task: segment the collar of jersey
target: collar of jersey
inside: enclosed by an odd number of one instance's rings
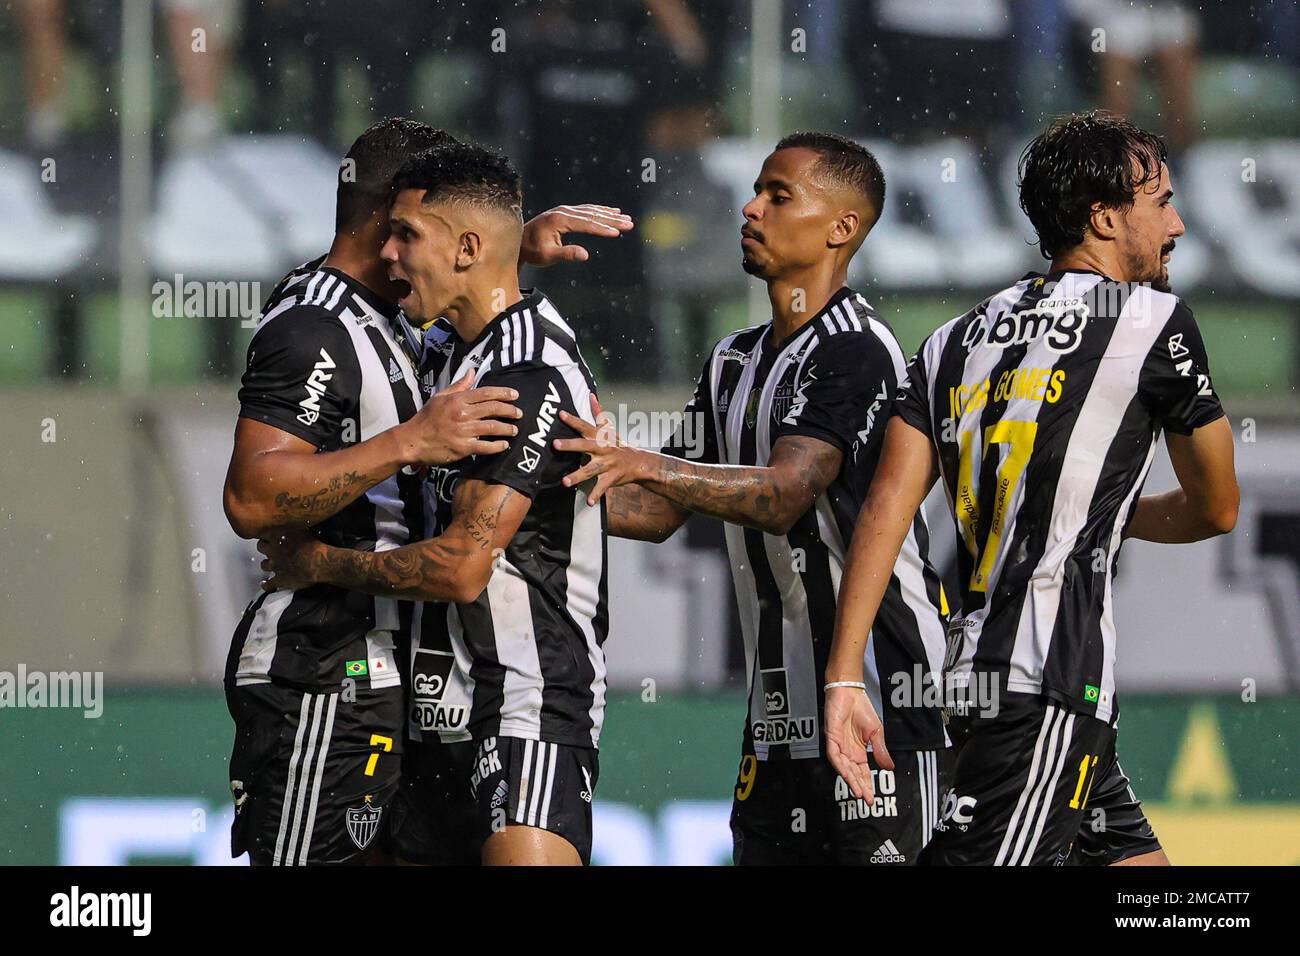
[[[807,322],[797,328],[782,343],[771,342],[770,347],[778,354],[808,329],[811,324],[817,322],[830,313],[834,306],[852,297],[855,293],[849,286],[842,286],[839,290],[832,294],[823,308]],[[774,326],[770,319],[767,327],[769,334],[764,337],[769,339]]]
[[[1114,281],[1110,277],[1091,269],[1075,268],[1066,268],[1043,273],[1032,270],[1024,275],[1019,281],[1023,281],[1041,278],[1045,280],[1060,277],[1067,274],[1094,275],[1108,281]]]
[[[334,267],[325,267],[318,270],[334,276],[344,282],[348,289],[362,299],[369,306],[392,323],[400,313],[400,309],[397,305],[387,302],[356,279]]]
[[[487,323],[473,342],[469,343],[468,348],[473,349],[488,338],[507,318],[519,314],[528,309],[536,309],[545,298],[544,294],[536,288],[520,290],[523,298],[518,302],[504,310]]]

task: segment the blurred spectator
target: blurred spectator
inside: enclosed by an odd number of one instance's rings
[[[921,141],[939,135],[961,135],[982,143],[990,139],[990,127],[1009,118],[1014,88],[1009,0],[858,0],[846,5],[845,58],[855,76],[862,105],[861,132],[905,142]]]
[[[695,142],[708,131],[707,112],[683,104],[682,93],[696,85],[712,54],[698,18],[685,0],[556,0],[541,7],[512,5],[503,18],[505,46],[493,58],[509,151],[523,164],[528,208],[539,209],[580,198],[609,203],[640,219],[646,196],[658,178],[658,161],[649,149],[645,116],[658,109],[651,123],[658,142],[673,146]],[[593,261],[575,281],[561,265],[546,276],[549,290],[590,329],[588,341],[601,341],[604,370],[614,377],[656,378],[661,361],[649,316],[640,237],[630,238],[592,248]]]
[[[219,100],[220,89],[229,68],[230,40],[237,32],[238,8],[236,0],[164,0],[162,7],[165,13],[167,42],[180,87],[180,101],[169,125],[169,140],[174,147],[181,149],[195,148],[209,141],[221,132],[223,126]]]
[[[367,0],[364,4],[349,0],[249,0],[242,46],[257,94],[253,105],[253,125],[260,129],[305,129],[341,150],[357,131],[339,128],[345,105],[339,98],[338,70],[349,61],[363,66],[369,87],[362,95],[369,117],[415,115],[411,93],[415,69],[434,41],[434,30],[444,31],[461,13],[448,9],[462,4],[404,0]],[[305,92],[306,102],[293,102],[292,90]]]
[[[14,8],[25,38],[25,64],[27,96],[26,134],[29,145],[39,150],[46,150],[60,142],[66,131],[66,111],[63,99],[63,87],[67,40],[62,0],[16,0]]]
[[[116,54],[121,26],[121,4],[102,0],[15,0],[14,7],[24,38],[27,103],[26,138],[29,147],[45,152],[63,144],[68,132],[68,107],[64,92],[71,26],[81,27],[94,52]],[[200,145],[220,131],[219,90],[228,69],[228,38],[237,27],[237,0],[164,0],[160,6],[167,42],[179,85],[179,103],[169,125],[170,140],[181,147]],[[100,65],[107,75],[116,77],[116,66],[105,60]]]
[[[1196,122],[1193,102],[1200,20],[1191,3],[1173,0],[1070,0],[1070,10],[1083,26],[1087,41],[1099,62],[1099,106],[1125,116],[1133,115],[1141,69],[1147,61],[1153,61],[1159,69],[1164,127],[1162,131],[1172,152],[1180,152],[1196,139]]]

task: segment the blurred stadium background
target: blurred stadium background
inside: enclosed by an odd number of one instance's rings
[[[1189,226],[1170,267],[1175,288],[1194,306],[1237,437],[1244,507],[1235,535],[1189,548],[1128,544],[1118,598],[1123,762],[1175,862],[1300,863],[1300,49],[1300,12],[1294,2],[1137,0],[551,0],[526,4],[499,0],[4,0],[0,11],[0,277],[0,671],[104,672],[103,715],[71,710],[0,709],[0,861],[8,863],[228,862],[226,766],[231,735],[218,680],[230,633],[259,576],[250,547],[229,532],[219,505],[245,348],[259,303],[285,269],[328,248],[338,158],[362,128],[383,115],[407,114],[504,148],[524,170],[530,214],[564,201],[616,204],[638,219],[632,237],[588,244],[593,260],[533,277],[573,317],[611,409],[680,410],[708,345],[725,330],[768,317],[738,265],[739,212],[762,158],[783,131],[814,127],[857,135],[876,149],[890,183],[886,214],[858,258],[855,283],[890,321],[909,352],[934,327],[1040,262],[1014,196],[1014,161],[1045,118],[1068,109],[1108,105],[1167,135],[1179,209]],[[612,543],[611,699],[596,808],[596,862],[717,863],[730,858],[727,816],[743,717],[743,656],[718,526],[695,520],[665,547]],[[942,501],[929,504],[944,564],[951,550]],[[1172,485],[1167,463],[1147,488]]]

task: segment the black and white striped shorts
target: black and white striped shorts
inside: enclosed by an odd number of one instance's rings
[[[495,735],[478,742],[471,780],[480,832],[483,839],[507,826],[530,826],[556,833],[575,847],[584,865],[590,865],[592,845],[592,802],[598,775],[598,758],[596,749]]]
[[[1079,833],[1094,794],[1103,795],[1107,770],[1114,762],[1115,729],[1102,721],[1042,696],[1019,693],[1002,693],[997,715],[950,721],[949,730],[957,744],[950,792],[945,797],[942,818],[921,862],[936,865],[1052,865],[1062,863]]]
[[[307,692],[272,683],[227,687],[227,704],[237,727],[229,773],[236,814],[232,830],[232,856],[249,853],[253,865],[360,864],[385,839],[399,782],[402,757],[404,708],[402,688],[360,689],[345,696],[338,690]]]

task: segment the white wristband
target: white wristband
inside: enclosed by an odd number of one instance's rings
[[[832,688],[839,687],[851,687],[860,689],[865,692],[867,690],[865,683],[857,681],[833,681],[825,684],[823,690],[826,691]]]

